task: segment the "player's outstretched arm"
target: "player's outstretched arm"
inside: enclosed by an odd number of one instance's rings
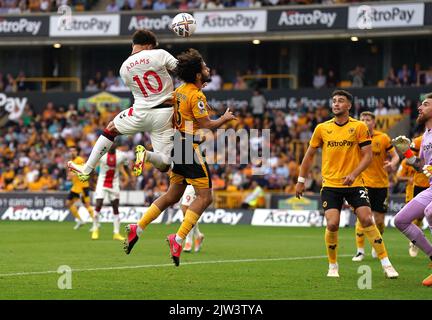
[[[308,174],[312,165],[314,156],[317,150],[318,149],[310,146],[309,146],[302,161],[300,168],[299,175],[296,186],[296,197],[300,199],[302,197],[305,187],[305,178]]]
[[[223,124],[232,120],[237,120],[237,119],[230,110],[228,107],[227,109],[223,115],[219,118],[215,120],[211,120],[209,116],[208,116],[203,117],[195,119],[197,120],[200,127],[200,128],[213,130],[218,128],[223,125]]]

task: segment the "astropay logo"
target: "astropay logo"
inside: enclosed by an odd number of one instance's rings
[[[224,11],[202,12],[195,12],[194,16],[197,22],[197,33],[227,33],[250,32],[266,32],[267,16],[267,11],[254,10],[256,11]]]
[[[278,26],[304,26],[319,25],[323,25],[329,28],[333,26],[336,20],[337,16],[337,12],[324,12],[318,9],[311,12],[302,12],[297,10],[293,10],[283,11],[278,21]]]
[[[69,213],[69,210],[65,209],[64,210],[60,209],[55,209],[51,207],[45,207],[37,209],[30,208],[24,207],[10,207],[2,214],[1,220],[10,220],[15,221],[19,220],[24,221],[42,221],[46,220],[53,221],[64,221],[66,217]]]
[[[4,18],[0,18],[0,34],[20,34],[27,33],[33,35],[33,36],[38,34],[42,25],[42,21],[37,21],[25,18],[15,19]]]
[[[50,16],[50,36],[106,36],[119,35],[120,29],[120,15],[74,15],[68,25],[61,22],[62,17],[58,16]]]
[[[20,118],[27,103],[28,99],[25,97],[19,98],[21,97],[9,97],[5,94],[4,93],[0,93],[0,108],[4,108],[9,114],[8,118],[10,119],[8,120],[16,121]]]
[[[362,29],[385,28],[397,27],[418,26],[422,26],[424,22],[424,3],[419,3],[415,4],[376,5],[372,6],[366,5],[349,7],[349,20],[348,27],[351,29]]]
[[[132,16],[129,22],[128,27],[128,31],[132,31],[140,29],[159,30],[157,31],[163,30],[167,30],[172,20],[172,17],[168,15],[163,15],[159,17],[143,16]]]

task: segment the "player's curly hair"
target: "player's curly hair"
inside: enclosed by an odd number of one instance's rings
[[[177,56],[178,62],[177,66],[176,71],[177,76],[182,80],[187,83],[195,83],[196,79],[196,75],[202,71],[202,67],[203,59],[200,53],[195,49],[191,48]]]
[[[158,44],[156,36],[152,31],[145,29],[140,29],[142,30],[138,30],[133,34],[132,41],[134,45],[145,45],[149,44],[154,46],[155,48]]]

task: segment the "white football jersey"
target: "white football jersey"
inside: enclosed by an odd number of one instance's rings
[[[118,150],[116,150],[115,154],[106,153],[106,154],[102,156],[99,162],[99,174],[96,189],[100,188],[111,189],[119,191],[120,185],[119,170],[120,166],[124,165],[128,165],[129,160],[126,153]]]
[[[174,89],[173,82],[168,70],[173,71],[177,65],[177,59],[163,49],[154,49],[152,50],[144,50],[137,52],[124,61],[120,69],[120,75],[124,83],[131,91],[134,97],[134,110],[138,111],[151,108],[161,104],[167,100],[172,99]]]

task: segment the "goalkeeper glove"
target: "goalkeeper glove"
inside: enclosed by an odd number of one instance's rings
[[[407,158],[407,162],[412,164],[415,160],[415,156],[411,149],[410,148],[411,143],[410,139],[404,136],[399,136],[392,140],[392,142],[393,146],[401,153]]]
[[[423,168],[423,172],[428,178],[432,177],[432,165],[424,165]]]
[[[399,136],[395,138],[392,141],[393,146],[401,153],[403,154],[409,150],[410,150],[410,147],[411,143],[410,139],[405,136]]]

